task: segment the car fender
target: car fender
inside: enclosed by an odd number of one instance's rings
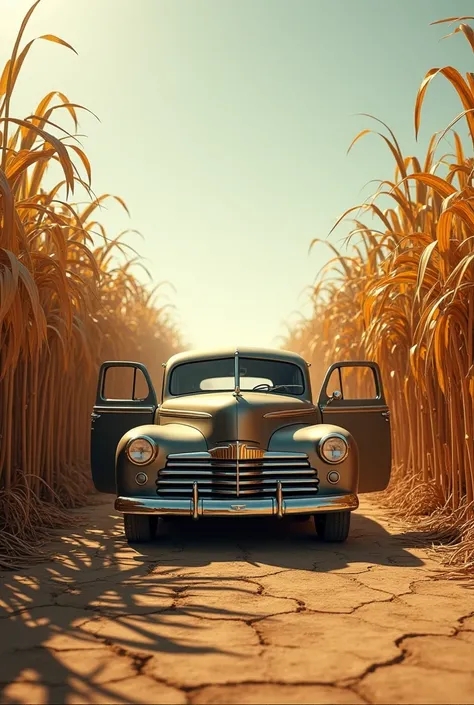
[[[205,438],[199,430],[190,426],[176,423],[162,426],[154,425],[146,425],[133,428],[122,437],[118,444],[116,454],[116,484],[118,494],[128,496],[138,495],[143,496],[156,496],[156,482],[159,470],[165,467],[167,456],[171,453],[199,452],[208,450]],[[127,444],[134,438],[145,435],[157,444],[157,453],[151,462],[145,465],[138,465],[130,461],[125,452]],[[136,483],[135,478],[138,472],[144,472],[148,478],[146,483],[141,485]]]
[[[357,445],[352,435],[342,427],[330,424],[318,424],[314,425],[296,425],[283,427],[275,432],[270,439],[269,446],[269,451],[292,452],[299,452],[307,454],[312,467],[316,469],[320,480],[319,489],[319,494],[337,494],[342,492],[357,493],[358,488],[359,470]],[[330,463],[322,459],[318,449],[320,441],[334,432],[344,437],[349,447],[349,451],[345,460],[340,463]],[[340,478],[337,483],[330,483],[328,476],[331,471],[338,471]]]

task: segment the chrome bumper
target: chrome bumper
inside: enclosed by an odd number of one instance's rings
[[[342,494],[337,495],[320,496],[301,498],[284,498],[280,496],[261,499],[245,499],[241,501],[237,498],[229,500],[208,499],[195,496],[190,499],[173,499],[126,497],[117,497],[114,508],[121,513],[140,514],[190,516],[197,518],[201,516],[269,516],[274,515],[278,516],[347,510],[356,510],[359,504],[357,494]]]

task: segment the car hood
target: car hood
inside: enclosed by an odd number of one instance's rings
[[[284,425],[316,423],[320,422],[318,409],[310,402],[302,398],[261,392],[243,392],[237,396],[231,392],[197,394],[167,399],[159,409],[157,421],[161,425],[168,423],[183,423],[198,428],[206,438],[209,448],[222,444],[238,440],[266,449],[271,435],[277,429]]]

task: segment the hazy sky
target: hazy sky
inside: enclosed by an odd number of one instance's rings
[[[102,215],[111,235],[130,226],[140,230],[145,240],[132,236],[127,240],[143,254],[154,281],[171,280],[178,292],[167,291],[187,343],[198,347],[220,344],[276,345],[297,308],[308,313],[304,290],[330,255],[323,245],[306,254],[312,238],[325,237],[340,213],[361,201],[375,188],[363,186],[372,179],[392,178],[392,159],[379,139],[369,135],[346,157],[346,150],[355,134],[372,123],[355,113],[371,113],[391,124],[407,154],[422,153],[431,132],[444,128],[462,109],[453,90],[439,77],[427,95],[419,145],[414,144],[413,107],[418,86],[429,68],[451,64],[463,71],[472,70],[474,57],[462,35],[439,41],[450,30],[445,26],[428,27],[430,22],[452,15],[473,15],[474,4],[466,0],[42,0],[33,17],[26,38],[51,32],[72,43],[80,55],[42,41],[34,47],[19,83],[14,108],[16,115],[29,115],[46,92],[57,89],[98,114],[100,123],[85,115],[81,122],[82,140],[92,164],[94,192],[121,194],[131,209],[131,220],[115,205]],[[0,0],[0,61],[4,63],[29,0]],[[335,244],[343,238],[344,228],[330,237]]]

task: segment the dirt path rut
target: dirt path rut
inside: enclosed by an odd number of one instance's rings
[[[182,520],[167,525],[164,536],[142,549],[128,548],[110,498],[79,512],[86,520],[53,543],[54,560],[20,571],[0,574],[0,701],[8,703],[474,703],[474,591],[462,584],[432,579],[438,566],[426,548],[420,548],[418,537],[367,500],[354,515],[350,540],[344,545],[325,545],[314,539],[311,522],[261,520],[202,521]]]

